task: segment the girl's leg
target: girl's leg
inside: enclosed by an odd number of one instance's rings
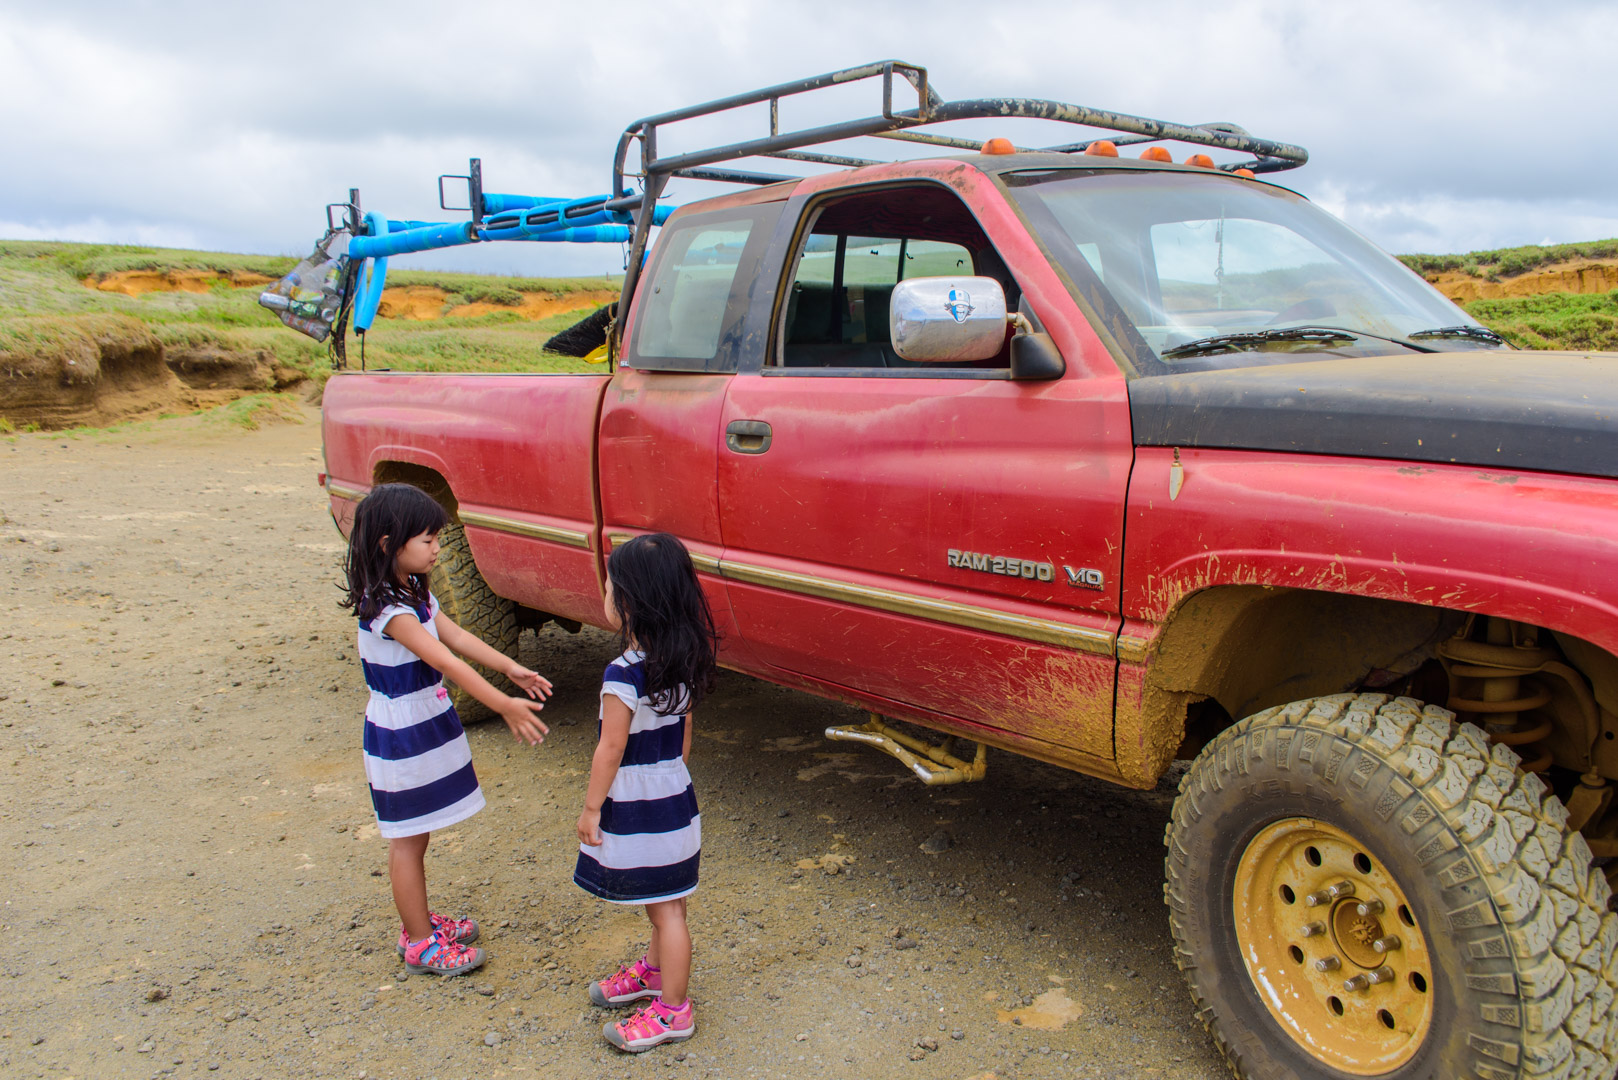
[[[661,969],[662,1001],[673,1008],[684,1004],[687,995],[691,958],[691,941],[686,919],[686,900],[682,899],[646,905],[647,915],[652,924],[652,943],[647,955],[648,963]]]
[[[649,904],[645,909],[651,927],[650,942],[645,954],[645,959],[648,965],[654,969],[661,969],[661,954],[657,920],[653,916],[651,907]]]
[[[426,833],[415,836],[389,839],[389,871],[394,899],[410,941],[419,941],[432,934],[425,880],[424,857],[431,835]]]
[[[650,944],[646,952],[646,961],[652,968],[657,969],[661,968],[660,959],[658,924],[652,913],[651,904],[645,908],[651,927],[651,935]],[[682,918],[685,913],[686,898],[671,902],[679,905]]]

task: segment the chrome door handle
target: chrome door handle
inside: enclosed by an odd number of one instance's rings
[[[726,430],[726,447],[733,452],[743,454],[762,454],[769,449],[772,439],[772,429],[768,423],[754,420],[738,420],[728,423]]]

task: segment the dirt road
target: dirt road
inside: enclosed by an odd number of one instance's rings
[[[0,841],[8,854],[0,919],[0,1074],[9,1077],[616,1077],[1211,1078],[1225,1075],[1172,965],[1161,891],[1162,835],[1173,791],[1133,793],[997,752],[983,784],[927,790],[884,756],[821,739],[826,724],[858,719],[849,709],[730,674],[698,717],[692,767],[704,815],[703,885],[692,903],[698,1035],[633,1059],[606,1048],[584,987],[645,945],[641,916],[594,901],[572,885],[573,831],[592,745],[599,676],[613,645],[598,632],[524,634],[522,658],[557,682],[546,745],[524,749],[499,726],[475,726],[470,743],[490,806],[461,827],[435,836],[427,869],[436,907],[477,916],[492,960],[472,978],[405,977],[392,945],[397,928],[358,752],[364,693],[350,619],[335,604],[340,545],[317,487],[318,424],[307,421],[243,434],[195,417],[113,434],[0,438],[0,567],[7,603],[0,629]]]

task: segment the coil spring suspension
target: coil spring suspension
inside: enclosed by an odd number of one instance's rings
[[[1493,742],[1509,746],[1523,758],[1522,769],[1543,773],[1552,763],[1551,753],[1541,742],[1552,733],[1551,719],[1528,715],[1550,703],[1552,692],[1533,675],[1555,660],[1555,651],[1538,646],[1535,627],[1503,619],[1485,616],[1470,618],[1455,637],[1438,646],[1438,655],[1449,662],[1450,694],[1446,705],[1463,720],[1480,724]]]

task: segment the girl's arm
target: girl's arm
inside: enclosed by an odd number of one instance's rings
[[[625,702],[615,696],[607,695],[604,699],[600,738],[593,756],[584,809],[578,820],[577,830],[580,843],[593,846],[601,843],[600,823],[601,809],[621,764],[629,733],[633,714]]]
[[[682,754],[682,760],[688,764],[692,745],[694,712],[688,712],[685,717],[685,725]]]
[[[460,627],[440,610],[434,619],[439,638],[449,649],[463,657],[504,674],[533,698],[542,699],[552,691],[552,684],[546,679],[490,646],[475,635]]]
[[[540,702],[524,700],[501,693],[465,662],[454,655],[444,643],[433,637],[415,615],[402,613],[392,617],[383,628],[387,635],[405,646],[419,658],[450,679],[476,699],[500,714],[516,738],[531,745],[541,743],[549,728],[535,716],[544,707]]]

